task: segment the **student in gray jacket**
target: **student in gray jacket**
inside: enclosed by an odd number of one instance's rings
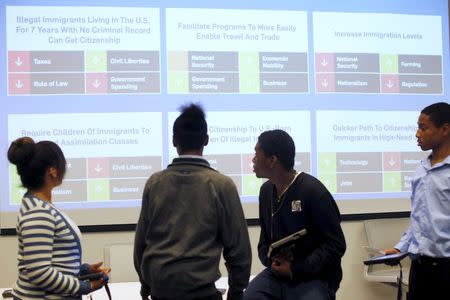
[[[175,121],[173,128],[173,143],[179,155],[165,170],[154,174],[147,181],[143,195],[141,212],[136,230],[134,250],[134,264],[140,280],[142,299],[147,299],[150,294],[153,300],[168,299],[192,299],[213,300],[222,298],[215,286],[215,281],[220,278],[219,263],[222,252],[228,269],[229,283],[228,300],[241,299],[249,280],[251,260],[251,249],[245,219],[237,190],[231,179],[214,170],[202,156],[204,146],[208,144],[207,125],[203,109],[194,104],[182,108],[182,113]]]

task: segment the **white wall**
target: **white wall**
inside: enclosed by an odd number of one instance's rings
[[[367,244],[363,223],[362,221],[351,221],[342,224],[347,244],[347,250],[343,259],[343,270],[344,276],[337,296],[337,300],[358,300],[363,299],[368,300],[391,299],[395,299],[396,295],[396,291],[395,287],[380,283],[367,282],[363,277],[363,260],[366,256],[366,251],[360,247]],[[104,251],[104,247],[110,244],[121,243],[133,243],[134,236],[134,232],[119,232],[115,233],[83,233],[83,258],[84,262],[93,262],[103,260]],[[16,277],[16,263],[17,241],[15,236],[1,236],[0,241],[1,256],[0,265],[0,287],[6,287],[11,286]],[[259,236],[259,227],[250,227],[249,229],[253,252],[252,274],[257,274],[262,268],[256,253],[256,247]],[[222,266],[222,274],[225,274],[225,270]],[[111,272],[120,272],[120,270],[114,270]]]

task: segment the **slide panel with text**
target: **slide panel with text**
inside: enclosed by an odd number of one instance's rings
[[[272,11],[258,10],[205,9],[190,9],[168,8],[166,14],[168,72],[168,93],[245,93],[249,94],[270,93],[308,93],[308,69],[307,65],[308,39],[307,17],[306,12],[298,11],[278,11],[274,15]]]
[[[441,16],[410,15],[394,14],[360,13],[313,12],[313,22],[316,88],[316,93],[336,93],[407,94],[443,94],[443,67],[442,21]]]
[[[318,166],[318,176],[333,193],[364,193],[405,192],[410,191],[411,183],[415,168],[421,159],[425,158],[427,153],[419,151],[415,141],[417,112],[400,112],[386,111],[382,112],[364,111],[318,111],[316,121],[318,125],[317,140]]]
[[[119,113],[53,114],[8,114],[8,138],[10,142],[20,136],[29,136],[37,141],[44,140],[51,140],[58,144],[64,153],[67,161],[67,172],[63,184],[53,190],[54,201],[73,202],[123,200],[134,200],[141,199],[143,187],[147,178],[153,173],[162,169],[162,114],[157,112],[145,113]],[[10,200],[16,204],[20,199],[24,191],[20,186],[20,180],[16,172],[15,167],[10,165]]]
[[[102,7],[6,6],[8,73],[8,95],[32,95],[101,94],[125,93],[129,94],[150,93],[160,93],[160,31],[159,8]]]

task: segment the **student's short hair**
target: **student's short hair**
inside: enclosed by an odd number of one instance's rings
[[[258,138],[258,143],[260,147],[266,156],[270,156],[274,155],[279,161],[283,168],[289,171],[293,169],[295,160],[295,145],[293,140],[291,136],[286,132],[282,130],[277,129],[263,132]]]
[[[54,167],[58,172],[59,179],[63,179],[66,169],[66,160],[60,147],[55,143],[51,141],[42,141],[35,143],[33,139],[29,137],[22,137],[12,142],[8,150],[7,156],[9,161],[17,167],[17,173],[19,174],[23,187],[31,190],[40,188],[44,186],[46,172],[50,167]]]
[[[443,102],[439,102],[430,105],[424,108],[421,112],[422,113],[428,116],[435,126],[440,127],[446,123],[450,124],[450,104]]]
[[[175,121],[173,127],[173,136],[179,148],[184,151],[191,150],[196,150],[201,149],[204,145],[207,138],[207,123],[205,118],[205,114],[203,110],[200,105],[192,104],[194,103],[180,107],[181,113],[179,117]]]

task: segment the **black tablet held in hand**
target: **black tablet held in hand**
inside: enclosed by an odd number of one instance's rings
[[[6,289],[2,292],[2,296],[4,299],[9,298],[13,298],[12,289]]]
[[[282,249],[287,247],[291,245],[297,240],[301,237],[307,234],[307,233],[306,229],[302,229],[282,239],[272,243],[269,247],[267,255],[268,258],[272,258],[274,256]]]
[[[408,252],[400,252],[400,253],[375,256],[371,258],[364,261],[364,264],[367,265],[379,264],[383,263],[389,265],[394,265],[398,264],[401,260],[407,256],[408,256]]]
[[[100,272],[96,273],[92,273],[80,276],[79,275],[79,280],[97,280],[103,277],[104,273]]]

